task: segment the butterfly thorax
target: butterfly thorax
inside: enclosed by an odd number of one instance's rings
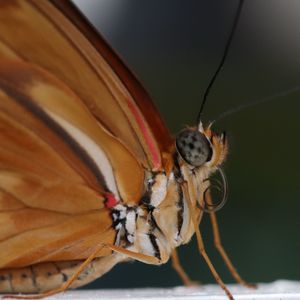
[[[138,206],[131,207],[120,204],[115,207],[112,214],[115,228],[118,232],[116,244],[123,246],[140,253],[156,257],[163,262],[167,261],[171,252],[174,248],[182,243],[180,232],[183,225],[184,200],[177,181],[173,172],[169,176],[164,173],[155,173],[147,179],[146,188],[145,192]]]

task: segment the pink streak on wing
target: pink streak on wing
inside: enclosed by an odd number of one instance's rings
[[[106,193],[105,196],[106,200],[105,202],[105,206],[108,208],[113,208],[118,202],[116,198],[115,198],[113,194],[109,193]]]
[[[132,103],[131,99],[126,99],[128,104],[128,106],[131,111],[135,117],[136,120],[141,130],[149,148],[154,169],[156,170],[160,168],[161,166],[161,157],[160,153],[157,148],[157,145],[151,134],[148,129],[143,117],[142,117],[141,113],[137,107],[135,103]]]

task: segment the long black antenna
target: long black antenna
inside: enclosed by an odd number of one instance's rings
[[[210,82],[205,91],[203,98],[197,118],[197,124],[201,123],[200,122],[204,107],[207,100],[207,98],[212,87],[219,73],[223,67],[228,54],[231,43],[238,23],[242,8],[244,1],[245,0],[240,0],[239,3],[236,13],[232,28],[228,39],[221,60],[217,69],[211,79]]]

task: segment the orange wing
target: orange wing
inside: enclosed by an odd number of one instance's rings
[[[171,140],[167,130],[148,96],[130,73],[106,44],[85,21],[68,1],[50,1],[30,0],[26,1],[18,0],[3,0],[0,4],[1,14],[0,39],[11,49],[24,59],[33,62],[51,72],[73,89],[99,121],[125,144],[134,155],[138,157],[144,166],[153,169],[161,168],[161,150],[166,150],[170,146]],[[55,5],[64,11],[64,14],[55,7]],[[73,20],[71,21],[64,16],[66,15]]]
[[[109,209],[104,204],[110,194],[115,200],[134,204],[138,202],[144,190],[144,169],[153,170],[162,168],[162,152],[168,149],[171,139],[148,96],[134,78],[104,42],[89,26],[69,2],[63,1],[47,1],[1,0],[0,5],[0,196],[0,248],[1,253],[0,268],[25,266],[44,261],[74,260],[86,258],[100,242],[113,243],[115,236]],[[107,255],[110,251],[104,250],[101,255]],[[67,17],[75,19],[74,25]]]

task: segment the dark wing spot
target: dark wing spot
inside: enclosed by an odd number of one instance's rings
[[[192,151],[195,147],[193,143],[189,143],[189,147]]]

